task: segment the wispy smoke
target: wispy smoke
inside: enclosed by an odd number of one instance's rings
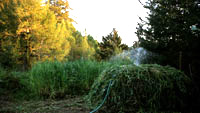
[[[136,48],[129,50],[123,51],[123,52],[117,55],[112,57],[110,60],[117,60],[121,59],[122,60],[129,60],[134,64],[138,66],[139,65],[143,63],[146,63],[146,61],[148,58],[153,56],[153,55],[155,56],[153,53],[148,51],[141,47],[137,48]]]

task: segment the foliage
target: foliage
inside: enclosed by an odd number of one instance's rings
[[[29,27],[30,31],[30,35],[28,41],[30,47],[29,48],[30,54],[28,54],[29,58],[32,55],[34,60],[39,60],[39,61],[47,59],[51,59],[63,60],[65,56],[67,56],[70,50],[70,45],[69,43],[66,39],[66,33],[67,31],[66,26],[66,22],[62,20],[59,24],[54,14],[48,8],[48,6],[43,6],[42,8],[41,4],[32,3],[32,5],[30,1],[26,2],[23,2],[22,6],[18,8],[19,15],[20,19],[23,19],[19,26],[20,26],[21,29]],[[24,8],[25,5],[26,7],[30,6],[30,8]],[[19,33],[21,33],[21,30],[18,30]],[[20,12],[22,12],[27,12],[24,14]]]
[[[120,36],[118,36],[118,34],[116,30],[114,29],[112,33],[111,33],[107,36],[102,38],[102,41],[104,42],[99,43],[99,47],[100,49],[101,50],[97,51],[98,56],[99,55],[98,57],[100,57],[99,59],[107,60],[108,59],[112,56],[113,56],[120,53],[124,50],[127,50],[128,48],[128,46],[124,44],[121,44],[121,40],[122,40]]]
[[[47,0],[46,3],[47,5],[48,3],[50,7],[49,7],[51,11],[53,11],[56,16],[58,21],[60,22],[64,19],[65,20],[67,20],[71,22],[74,20],[70,18],[69,17],[69,8],[70,10],[69,4],[67,0]]]
[[[51,61],[56,60],[60,61],[69,60],[74,60],[82,58],[89,59],[94,59],[96,52],[97,46],[97,42],[90,36],[82,36],[80,32],[76,31],[72,23],[74,21],[69,17],[68,12],[70,8],[68,2],[69,1],[57,0],[48,0],[43,3],[45,1],[39,0],[8,0],[0,2],[0,62],[2,66],[7,67],[21,67],[25,70],[28,70],[35,62],[49,60]]]
[[[13,62],[15,61],[13,52],[14,50],[13,46],[13,42],[9,40],[16,40],[15,33],[19,21],[17,16],[15,16],[15,10],[17,2],[15,1],[9,0],[5,0],[7,1],[1,1],[0,4],[1,5],[0,10],[0,59],[2,66],[6,66],[11,67],[13,66]]]
[[[91,60],[92,59],[96,59],[97,53],[98,49],[99,51],[98,41],[94,39],[91,35],[88,35],[87,37],[88,43],[91,48],[89,52]]]
[[[70,39],[71,45],[71,50],[69,55],[69,59],[72,60],[76,60],[81,58],[88,59],[94,59],[94,58],[96,51],[96,47],[97,49],[96,45],[97,41],[93,39],[90,35],[88,36],[82,36],[82,34],[78,31],[74,32],[72,34],[74,38],[72,39]]]
[[[99,105],[106,94],[108,87],[109,82],[112,81],[110,89],[109,95],[104,105],[106,112],[140,112],[141,110],[144,112],[156,112],[171,111],[169,112],[177,111],[181,111],[186,105],[187,100],[186,96],[188,92],[189,92],[187,88],[191,81],[185,74],[180,71],[168,66],[163,67],[159,65],[153,64],[149,65],[144,65],[137,66],[133,65],[120,65],[105,69],[101,74],[96,80],[93,85],[88,97],[89,101],[94,108]]]
[[[1,24],[0,27],[0,46],[1,62],[3,65],[10,64],[8,65],[17,64],[21,64],[25,68],[31,67],[32,64],[37,61],[43,61],[47,59],[50,60],[55,60],[53,59],[61,60],[65,59],[68,55],[71,49],[69,39],[72,35],[74,28],[69,20],[63,19],[57,19],[56,15],[50,9],[51,6],[47,5],[42,5],[41,0],[9,0],[1,2],[0,19]],[[4,62],[2,60],[7,58],[7,55],[9,59]],[[65,17],[67,16],[69,15],[65,15]]]
[[[199,21],[200,13],[199,9],[195,6],[195,0],[186,0],[182,1],[178,0],[149,0],[146,4],[145,3],[143,7],[149,10],[147,21],[142,20],[138,25],[136,33],[139,39],[139,44],[146,49],[157,53],[163,56],[163,60],[161,64],[164,65],[170,65],[177,68],[181,69],[188,74],[192,75],[194,77],[199,75],[199,66],[200,62],[199,57],[200,57],[198,52],[200,47],[199,46],[200,44],[199,31],[192,31],[190,26],[197,24]]]

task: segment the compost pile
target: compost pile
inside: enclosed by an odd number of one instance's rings
[[[190,83],[190,79],[182,72],[171,67],[167,66],[162,66],[155,64],[147,64],[138,66],[132,65],[125,65],[112,67],[103,71],[99,78],[95,81],[89,94],[88,99],[90,103],[94,108],[100,105],[106,94],[109,93],[107,98],[101,109],[106,111],[107,113],[110,112],[116,113],[119,112],[152,112],[169,111],[167,112],[175,111],[179,111],[185,107],[185,103],[187,103],[187,87]],[[107,92],[108,87],[110,87],[110,91]],[[111,82],[111,85],[108,84]]]

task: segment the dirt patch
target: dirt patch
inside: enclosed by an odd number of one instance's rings
[[[90,111],[90,110],[82,97],[72,97],[74,98],[70,98],[61,100],[54,100],[36,101],[16,101],[0,100],[0,113],[89,113]]]

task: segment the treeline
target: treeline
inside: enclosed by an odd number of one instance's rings
[[[63,61],[64,60],[73,60],[82,58],[91,59],[95,59],[100,60],[105,58],[107,51],[111,52],[109,56],[115,52],[112,50],[118,50],[116,51],[122,50],[120,45],[121,43],[121,39],[115,31],[116,39],[113,35],[109,35],[110,39],[109,38],[105,41],[112,45],[108,47],[107,50],[100,48],[104,48],[102,44],[100,44],[89,35],[84,37],[79,31],[77,31],[71,23],[75,21],[69,17],[69,12],[70,8],[67,1],[59,0],[4,0],[0,2],[0,63],[2,66],[11,67],[21,66],[25,69],[28,69],[33,64],[38,61],[53,60]],[[127,45],[123,45],[123,47],[127,48]],[[106,42],[106,47],[108,44]],[[119,50],[115,48],[120,48]],[[115,41],[108,41],[113,40]]]

